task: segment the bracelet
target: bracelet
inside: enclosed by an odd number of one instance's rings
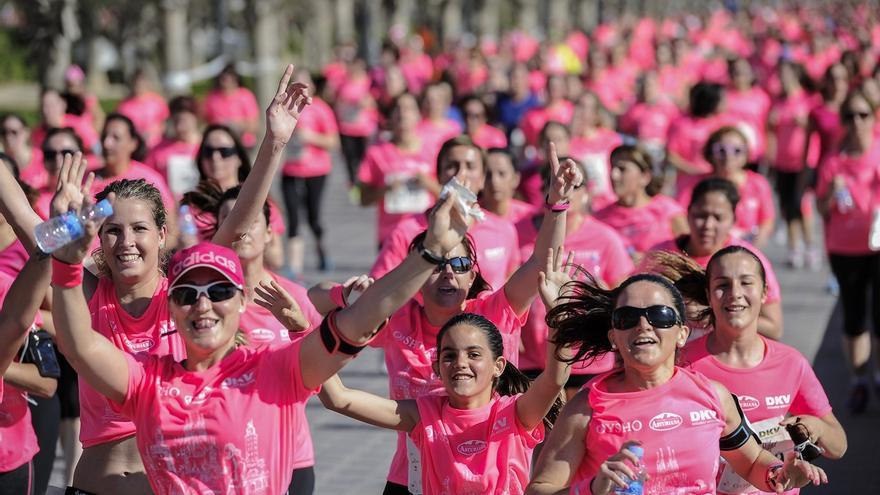
[[[777,487],[781,483],[776,478],[777,473],[784,468],[784,464],[780,463],[772,465],[768,467],[765,480],[767,485],[770,489],[770,491],[775,491]],[[786,478],[782,483],[783,487],[787,482]],[[785,474],[783,471],[783,477]]]
[[[564,202],[551,204],[549,202],[549,194],[545,198],[545,208],[555,213],[567,211],[570,207],[570,200],[566,199],[562,201]]]
[[[347,306],[347,303],[344,296],[344,285],[338,284],[329,289],[329,296],[333,303],[339,308],[343,308]]]
[[[51,281],[52,285],[62,288],[73,288],[81,285],[83,280],[84,270],[82,263],[74,264],[65,263],[53,257],[52,260],[52,274]]]
[[[420,243],[418,247],[418,252],[423,259],[432,264],[437,265],[441,264],[446,260],[441,256],[439,256],[425,248],[424,243]]]

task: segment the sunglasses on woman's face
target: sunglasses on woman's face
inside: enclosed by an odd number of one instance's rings
[[[239,290],[237,286],[227,281],[219,281],[204,285],[182,284],[177,285],[170,290],[170,297],[172,301],[181,306],[186,306],[195,304],[202,295],[206,295],[211,302],[220,302],[225,301],[233,297]]]
[[[63,157],[67,155],[71,155],[75,154],[78,150],[70,149],[62,149],[60,150],[48,150],[44,151],[44,161],[55,162],[59,156],[63,159]]]
[[[219,152],[222,158],[228,158],[236,155],[237,151],[235,147],[213,147],[207,146],[203,148],[202,155],[201,153],[202,158],[212,158],[215,152]]]
[[[727,145],[720,143],[715,143],[712,147],[712,152],[713,156],[721,158],[728,157],[728,156],[735,157],[743,155],[745,152],[745,148],[741,146],[737,145]]]
[[[663,305],[655,305],[645,308],[639,308],[628,306],[619,307],[612,312],[612,328],[619,330],[627,330],[635,327],[639,325],[641,317],[644,316],[650,325],[656,328],[666,329],[682,323],[677,313],[673,308]]]
[[[873,115],[869,112],[847,112],[843,114],[843,119],[849,121],[862,120],[866,120]]]
[[[459,274],[467,273],[473,269],[473,261],[468,257],[455,257],[453,258],[445,259],[435,268],[435,272],[439,273],[444,271],[446,266],[449,265],[454,273]]]

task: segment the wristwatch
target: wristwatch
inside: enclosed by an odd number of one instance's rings
[[[428,262],[435,265],[440,265],[446,260],[442,257],[430,251],[425,247],[423,242],[419,244],[418,249],[417,250],[421,257]]]

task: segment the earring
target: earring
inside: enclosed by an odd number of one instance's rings
[[[613,350],[617,350],[617,348],[616,344],[612,343],[611,345],[611,349]]]

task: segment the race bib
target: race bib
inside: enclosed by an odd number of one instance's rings
[[[172,155],[168,158],[167,165],[167,172],[168,185],[172,193],[176,197],[180,197],[185,193],[195,189],[199,180],[199,174],[195,162],[190,155]]]
[[[407,455],[408,463],[408,490],[413,495],[422,495],[421,463],[420,462],[420,451],[415,445],[411,438],[407,435],[406,438]]]
[[[386,184],[391,184],[397,181],[399,185],[385,193],[383,201],[385,212],[392,214],[400,214],[419,213],[423,212],[431,206],[432,202],[432,198],[428,191],[421,187],[411,174],[388,174],[386,177]]]

